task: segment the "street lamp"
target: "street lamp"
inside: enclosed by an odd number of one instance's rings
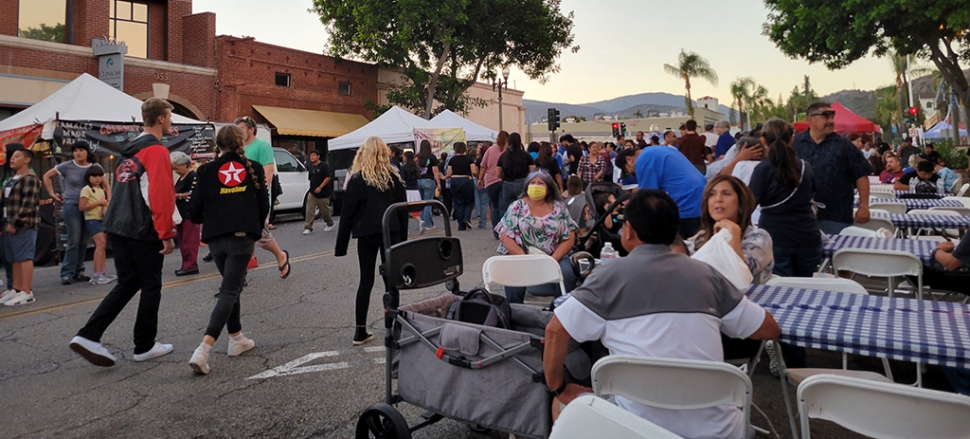
[[[501,73],[503,78],[493,79],[493,92],[497,89],[498,93],[499,113],[499,130],[503,131],[503,86],[506,90],[508,87],[508,80],[510,73],[509,67],[504,67]]]

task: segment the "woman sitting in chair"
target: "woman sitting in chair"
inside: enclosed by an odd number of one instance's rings
[[[566,291],[559,291],[558,285],[551,284],[532,287],[528,290],[535,295],[545,295],[558,296],[573,289],[576,281],[568,256],[576,238],[577,225],[570,216],[557,184],[543,168],[530,173],[526,179],[527,184],[521,196],[511,204],[495,228],[500,238],[499,253],[510,255],[520,255],[540,251],[556,259],[560,264]],[[505,287],[506,297],[510,303],[523,303],[526,287]]]
[[[701,231],[692,239],[695,243],[695,250],[701,248],[711,236],[726,228],[732,235],[731,246],[750,269],[755,284],[764,284],[771,278],[774,261],[771,237],[768,232],[753,225],[751,216],[756,205],[754,194],[740,179],[729,175],[718,175],[707,184],[702,201]]]

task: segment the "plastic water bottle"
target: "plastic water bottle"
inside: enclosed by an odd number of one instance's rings
[[[603,247],[600,254],[600,264],[606,264],[610,261],[619,257],[617,251],[615,250],[610,242],[606,242]]]

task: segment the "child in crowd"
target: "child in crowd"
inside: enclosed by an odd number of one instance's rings
[[[106,266],[106,236],[102,229],[102,223],[108,203],[101,185],[104,178],[104,172],[102,168],[93,166],[88,168],[85,174],[85,184],[80,193],[79,208],[84,214],[85,224],[95,243],[95,249],[93,261],[94,265],[94,273],[89,283],[100,285],[107,284],[117,279],[115,276],[105,276]]]
[[[927,160],[923,160],[916,163],[915,170],[906,174],[894,183],[894,190],[909,190],[913,189],[912,192],[919,194],[934,194],[943,195],[945,191],[944,183],[941,179],[939,175],[935,173],[935,165]],[[914,178],[918,180],[913,181]]]
[[[2,193],[3,207],[5,219],[3,247],[5,259],[13,264],[13,288],[0,295],[0,302],[7,306],[13,306],[29,304],[35,301],[32,289],[33,263],[36,244],[37,228],[40,221],[39,208],[40,180],[31,170],[29,166],[33,154],[27,149],[18,149],[10,157],[10,169],[15,172],[4,186]]]

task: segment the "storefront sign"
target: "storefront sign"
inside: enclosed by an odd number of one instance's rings
[[[120,42],[103,38],[103,39],[92,39],[92,48],[95,55],[99,57],[99,79],[104,82],[120,91],[124,91],[124,56],[127,52],[127,46]]]

